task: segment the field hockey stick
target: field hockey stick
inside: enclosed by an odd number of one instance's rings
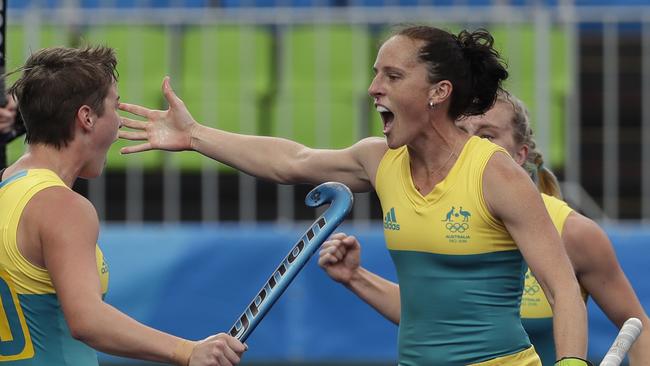
[[[245,341],[311,257],[344,219],[350,211],[353,203],[353,196],[348,187],[340,183],[328,182],[320,185],[309,192],[304,200],[308,207],[318,207],[326,203],[331,203],[326,211],[315,221],[298,242],[294,246],[283,260],[232,327],[229,334],[242,342]]]
[[[624,323],[615,340],[600,364],[600,366],[619,366],[622,362],[632,345],[639,336],[642,330],[643,326],[642,322],[636,318],[630,318]]]

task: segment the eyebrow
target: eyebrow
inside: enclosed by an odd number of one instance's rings
[[[394,72],[402,73],[406,72],[402,69],[397,67],[391,66],[385,66],[380,69],[382,69],[386,72]],[[375,73],[379,72],[378,71],[377,67],[373,66],[372,68]]]
[[[477,131],[485,129],[498,129],[497,127],[492,125],[486,124],[479,124],[476,129]]]

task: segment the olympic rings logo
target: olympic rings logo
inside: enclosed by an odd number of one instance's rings
[[[525,286],[524,289],[524,294],[527,295],[531,296],[534,295],[540,291],[540,287],[536,284],[532,286]]]
[[[466,223],[452,223],[450,222],[445,225],[446,229],[450,231],[451,232],[455,232],[462,233],[469,229],[469,225]]]

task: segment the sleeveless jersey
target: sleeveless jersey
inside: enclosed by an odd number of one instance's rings
[[[383,208],[385,240],[396,268],[400,288],[401,314],[398,339],[399,365],[503,365],[532,366],[541,364],[520,322],[519,311],[525,265],[516,245],[502,223],[490,214],[483,197],[482,184],[483,172],[488,161],[494,153],[506,151],[487,140],[471,137],[446,178],[424,197],[416,190],[411,177],[408,149],[404,147],[387,151],[380,162],[376,179],[376,190]]]
[[[72,338],[51,280],[48,271],[29,262],[19,251],[16,240],[18,224],[25,207],[32,197],[41,190],[55,186],[67,187],[54,172],[44,169],[30,169],[16,174],[0,182],[0,303],[0,363],[10,365],[55,365],[59,366],[78,365],[98,365],[97,354],[92,348],[83,343]],[[96,246],[96,260],[103,293],[106,293],[108,281],[108,267],[104,261],[102,251]]]
[[[555,347],[553,333],[553,316],[551,307],[541,287],[529,268],[526,273],[524,289],[522,297],[521,312],[522,322],[534,346],[542,361],[543,365],[554,365],[556,358]],[[573,210],[569,207],[567,203],[555,197],[547,195],[542,193],[542,198],[547,210],[554,225],[560,235],[562,234],[565,222],[568,217]],[[587,292],[581,288],[583,299],[587,300]]]

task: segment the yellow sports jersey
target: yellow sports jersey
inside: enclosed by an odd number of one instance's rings
[[[487,140],[473,137],[468,140],[456,162],[445,179],[436,185],[428,195],[422,196],[414,186],[411,175],[408,149],[403,147],[386,152],[379,165],[376,180],[376,188],[384,214],[384,230],[386,243],[396,267],[400,287],[401,307],[398,348],[399,352],[399,365],[541,365],[518,318],[525,265],[516,245],[502,223],[491,215],[484,200],[482,186],[484,170],[489,159],[497,152],[507,153],[503,149]]]
[[[554,365],[556,356],[553,334],[552,313],[551,307],[541,287],[532,272],[528,268],[525,278],[525,282],[521,306],[521,315],[523,324],[544,365]],[[573,210],[569,207],[567,203],[555,197],[544,194],[542,194],[542,198],[547,210],[554,225],[561,236],[566,220]],[[581,287],[583,297],[586,302],[587,296],[587,292]]]
[[[0,362],[15,365],[98,365],[96,352],[87,345],[72,338],[65,320],[48,271],[29,262],[19,251],[16,239],[18,225],[24,209],[32,197],[43,189],[55,186],[67,187],[54,172],[44,169],[30,169],[16,174],[0,182],[0,301],[2,305],[0,309]],[[97,245],[96,250],[96,260],[103,293],[107,291],[109,272],[101,251]]]

